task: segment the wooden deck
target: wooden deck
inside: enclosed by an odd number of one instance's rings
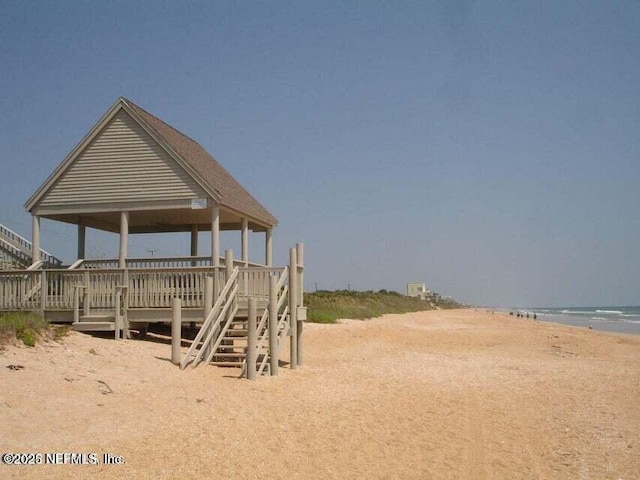
[[[0,270],[0,311],[37,311],[53,322],[71,324],[74,329],[89,332],[101,331],[114,332],[115,338],[128,338],[131,330],[144,330],[151,323],[175,321],[175,304],[180,305],[180,321],[201,325],[197,335],[181,365],[201,362],[246,368],[246,351],[256,352],[254,373],[277,373],[277,364],[271,360],[285,337],[293,337],[297,346],[301,339],[296,333],[298,322],[305,319],[302,289],[304,267],[295,261],[296,256],[292,253],[293,264],[282,267],[269,267],[235,261],[228,256],[223,267],[209,266],[210,258],[196,257],[128,260],[126,268],[115,268],[117,260],[79,261],[67,268],[48,269]],[[249,348],[249,328],[254,330],[255,345]]]

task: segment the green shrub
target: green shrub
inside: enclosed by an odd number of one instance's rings
[[[48,329],[48,322],[44,319],[42,315],[30,312],[9,312],[5,313],[0,313],[0,338],[16,338],[20,340],[27,346],[34,346],[36,343],[37,335]]]
[[[405,313],[433,309],[429,303],[416,298],[407,297],[396,292],[383,290],[377,292],[365,291],[342,290],[340,291],[321,291],[305,294],[305,303],[308,307],[308,317],[310,322],[323,323],[336,323],[337,319],[342,318],[362,319],[373,318],[389,313]]]
[[[26,346],[31,347],[35,346],[36,342],[36,334],[34,330],[30,328],[25,328],[23,331],[18,334],[17,335],[19,339],[23,341],[23,342]]]

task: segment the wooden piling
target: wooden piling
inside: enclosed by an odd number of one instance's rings
[[[304,243],[296,243],[297,259],[297,266],[299,270],[298,279],[298,306],[304,306]],[[296,313],[297,326],[296,330],[297,356],[297,364],[301,367],[303,364],[303,335],[304,323],[301,319],[299,321]]]
[[[270,373],[272,377],[278,374],[279,362],[278,339],[278,316],[277,283],[278,281],[276,275],[269,275],[269,317],[268,325],[269,345],[270,367]]]
[[[246,362],[246,375],[248,380],[256,380],[257,349],[256,351],[257,343],[257,311],[256,298],[253,297],[249,299],[248,310],[248,323]]]
[[[172,326],[171,330],[172,334],[171,339],[172,351],[171,358],[174,365],[179,365],[181,361],[181,353],[180,349],[181,345],[181,326],[182,322],[181,305],[181,299],[176,297],[172,299]]]
[[[290,255],[289,256],[289,299],[290,337],[290,369],[296,369],[298,364],[297,335],[297,313],[298,297],[297,288],[298,284],[297,265],[297,252],[296,248],[291,248],[289,251]]]

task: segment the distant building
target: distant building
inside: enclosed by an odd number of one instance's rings
[[[428,301],[433,303],[437,303],[440,299],[440,295],[427,289],[425,283],[407,283],[407,291],[406,295],[410,297],[420,298],[422,300]]]
[[[407,283],[407,296],[412,297],[416,297],[420,298],[424,300],[427,292],[428,292],[424,283]]]

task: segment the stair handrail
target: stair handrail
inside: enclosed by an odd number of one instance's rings
[[[19,249],[13,244],[0,237],[0,247],[8,251],[8,254],[19,260],[22,265],[27,264],[31,261],[31,256],[26,254],[20,249]],[[11,263],[15,263],[15,259],[14,261]]]
[[[40,260],[33,263],[25,270],[30,271],[40,270],[43,265],[44,265],[44,261]]]
[[[0,224],[0,234],[11,241],[16,248],[22,247],[27,253],[32,247],[31,243],[26,239],[4,225]]]
[[[290,324],[289,305],[287,305],[283,311],[280,318],[277,329],[277,333],[278,337],[282,340],[282,338],[287,336]]]
[[[228,302],[227,298],[239,274],[239,267],[234,267],[231,274],[228,279],[213,307],[206,318],[188,350],[179,367],[183,370],[189,362],[193,361],[192,356],[195,356],[194,352],[198,349],[198,345],[205,333],[206,332],[216,330],[212,326],[219,324],[221,320],[219,317],[220,310],[224,304]]]
[[[257,350],[260,351],[268,337],[267,331],[265,327],[268,320],[269,312],[269,307],[267,306],[264,310],[263,314],[257,326],[257,331],[259,332],[263,331],[263,333],[260,337],[257,343]],[[276,291],[280,292],[288,276],[288,267],[283,268],[283,273],[276,287]],[[279,311],[288,294],[288,285],[286,285],[283,292],[279,293],[279,297],[277,310]]]
[[[2,224],[0,224],[0,234],[10,241],[5,243],[13,246],[17,250],[21,251],[24,255],[30,255],[33,247],[32,243],[28,240]],[[62,261],[57,258],[45,250],[41,248],[40,253],[44,258],[45,261],[53,265],[58,266],[62,265]]]
[[[82,266],[85,261],[85,259],[79,259],[66,269],[70,270],[74,270],[78,269]]]
[[[285,265],[280,278],[276,286],[276,290],[278,293],[277,312],[282,306],[286,301],[290,287],[284,283],[288,280],[289,267]],[[257,331],[259,335],[258,341],[256,343],[256,350],[258,354],[265,346],[265,344],[268,340],[268,330],[265,326],[269,316],[269,308],[268,305],[265,309],[260,321],[257,326]],[[268,361],[269,356],[264,354],[257,369],[257,374],[260,375],[263,373]],[[244,372],[246,368],[246,357],[242,366],[242,371]]]

